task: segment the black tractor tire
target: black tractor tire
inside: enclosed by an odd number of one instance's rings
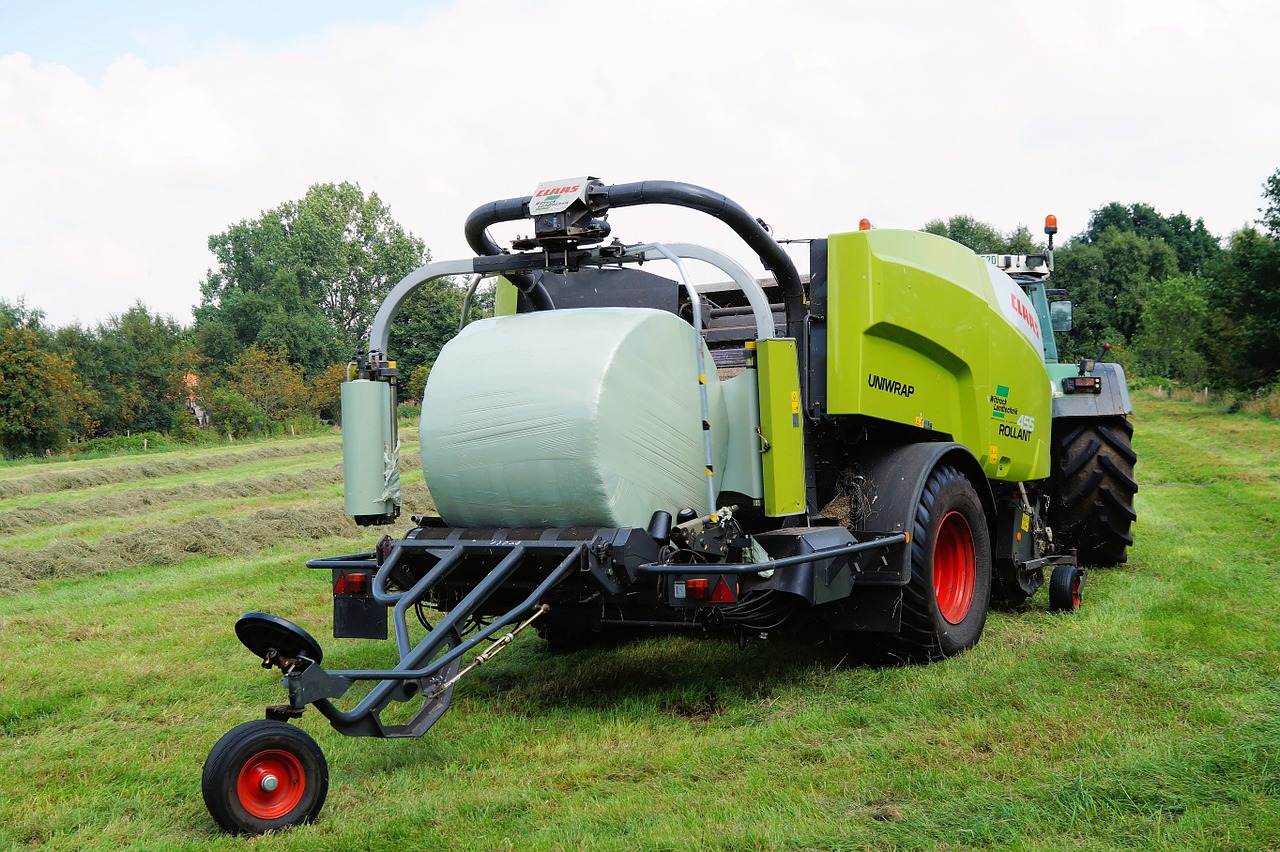
[[[315,741],[304,731],[282,722],[266,720],[256,720],[244,723],[230,730],[214,745],[203,767],[202,792],[208,811],[222,828],[234,834],[256,835],[288,828],[313,820],[319,813],[326,798],[329,780],[327,762]]]
[[[1127,549],[1132,543],[1131,525],[1138,518],[1133,504],[1138,487],[1134,473],[1137,457],[1132,447],[1133,425],[1125,416],[1095,418],[1065,418],[1053,423],[1052,468],[1053,493],[1048,520],[1058,545],[1076,549],[1079,562],[1084,565],[1113,566],[1127,562]]]
[[[929,663],[957,654],[974,646],[981,636],[990,604],[993,559],[989,532],[982,503],[972,483],[954,467],[941,465],[930,474],[916,508],[911,533],[911,580],[904,590],[901,627],[897,634],[864,634],[870,645],[863,649],[863,658],[875,664]]]
[[[1081,606],[1084,581],[1084,574],[1079,568],[1073,565],[1060,565],[1055,567],[1051,575],[1049,586],[1049,608],[1051,612],[1073,612]]]

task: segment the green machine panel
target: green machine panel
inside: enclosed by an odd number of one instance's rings
[[[765,514],[771,516],[785,516],[803,512],[805,507],[803,415],[801,405],[796,341],[787,337],[756,341],[761,434],[764,439],[762,462]]]
[[[1041,333],[1031,302],[1012,279],[955,242],[919,231],[875,230],[833,235],[828,242],[828,345],[827,414],[862,415],[942,433],[973,451],[990,478],[1006,480],[1042,479],[1049,475],[1051,386],[1043,364]]]

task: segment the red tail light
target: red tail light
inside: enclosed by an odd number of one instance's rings
[[[689,599],[698,600],[706,600],[708,597],[710,586],[709,580],[704,578],[698,578],[696,579],[689,579],[685,581],[686,594]]]

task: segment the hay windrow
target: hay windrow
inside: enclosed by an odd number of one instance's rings
[[[35,529],[69,523],[88,517],[117,517],[138,514],[154,507],[187,502],[198,502],[288,494],[342,482],[342,464],[328,467],[310,469],[294,474],[273,474],[262,478],[211,483],[191,482],[175,486],[133,489],[124,493],[71,501],[54,501],[32,506],[24,506],[0,513],[0,536],[8,536]]]
[[[69,471],[50,471],[0,482],[0,500],[44,493],[82,489],[138,480],[152,479],[228,468],[263,460],[301,456],[313,453],[333,452],[336,448],[332,442],[316,442],[304,444],[286,444],[266,446],[247,451],[199,457],[156,459],[134,464]]]
[[[41,580],[96,574],[142,566],[177,564],[197,556],[224,557],[254,556],[282,541],[357,535],[359,531],[344,513],[340,499],[327,506],[297,506],[297,494],[342,482],[341,463],[253,479],[201,482],[133,489],[126,492],[72,501],[54,500],[35,506],[23,506],[0,513],[0,536],[70,522],[87,516],[118,517],[144,514],[155,507],[211,501],[281,495],[284,506],[225,518],[206,516],[174,523],[161,523],[103,535],[93,542],[77,539],[62,540],[37,550],[16,549],[0,552],[0,595],[18,594]],[[49,473],[0,484],[0,495],[7,487],[28,494],[118,482],[144,477],[176,475],[333,450],[332,444],[265,447],[206,459],[177,459],[96,471]],[[405,515],[433,511],[433,502],[419,476],[416,482],[402,481]],[[417,452],[402,450],[401,469],[405,472],[421,470]]]
[[[126,492],[77,500],[49,500],[38,505],[24,506],[0,512],[0,538],[20,534],[31,530],[71,523],[87,517],[121,517],[140,513],[157,506],[191,502],[209,502],[221,500],[292,494],[342,482],[343,467],[340,463],[332,466],[311,468],[295,473],[273,474],[255,479],[233,480],[214,482],[189,482],[181,485],[132,489]],[[421,469],[420,457],[414,452],[401,456],[401,472],[406,473]]]
[[[202,518],[176,525],[143,528],[103,537],[93,544],[78,540],[59,542],[37,551],[0,551],[0,594],[15,594],[42,580],[103,573],[139,566],[176,564],[196,556],[230,557],[256,555],[271,545],[285,540],[316,539],[353,533],[353,523],[343,512],[340,504],[329,508],[263,510],[235,519]]]

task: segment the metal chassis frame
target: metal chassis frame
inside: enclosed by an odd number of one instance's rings
[[[372,588],[375,599],[391,607],[400,662],[391,670],[325,670],[316,662],[286,673],[284,680],[289,696],[289,712],[296,715],[312,703],[339,732],[353,736],[396,737],[421,737],[446,711],[452,698],[452,685],[439,689],[456,671],[460,658],[539,605],[542,596],[572,574],[585,568],[585,556],[589,542],[540,542],[536,541],[445,543],[403,539],[392,542],[390,551],[380,566],[374,552],[310,560],[306,566],[314,568],[377,568]],[[407,620],[409,608],[425,599],[432,587],[459,566],[466,550],[506,550],[506,555],[439,623],[414,645],[410,643]],[[563,559],[523,601],[462,642],[459,628],[517,569],[525,557],[538,550],[564,553]],[[406,551],[428,552],[439,557],[437,562],[409,591],[386,592],[388,578]],[[409,721],[400,725],[384,725],[379,714],[394,701],[408,701],[421,693],[427,694],[423,705]],[[352,710],[342,710],[332,703],[360,680],[381,680]]]
[[[307,568],[376,570],[371,586],[371,597],[391,609],[399,662],[393,669],[327,670],[311,660],[286,672],[284,681],[290,699],[284,715],[299,716],[310,703],[340,732],[349,736],[420,737],[446,712],[452,699],[453,682],[461,658],[541,605],[543,596],[577,572],[589,572],[589,551],[594,541],[488,540],[453,541],[393,539],[380,562],[376,551],[310,560]],[[504,550],[501,560],[416,644],[411,642],[408,626],[409,608],[427,599],[432,589],[461,565],[467,552],[481,552],[491,556]],[[725,574],[750,574],[814,562],[904,543],[906,535],[894,535],[755,564],[709,564],[647,563],[636,567],[635,576],[678,575],[698,571]],[[563,556],[559,562],[522,601],[463,641],[460,627],[517,571],[526,558],[537,554]],[[407,591],[389,592],[388,580],[407,554],[431,554],[438,561]],[[400,725],[383,724],[379,714],[393,702],[411,700],[424,694],[424,703],[408,721]],[[357,681],[381,681],[349,711],[334,705]]]

